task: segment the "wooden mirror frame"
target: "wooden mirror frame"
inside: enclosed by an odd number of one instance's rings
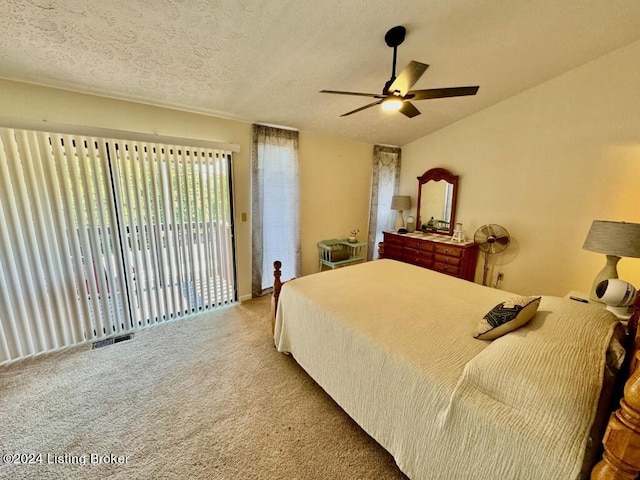
[[[449,170],[442,168],[435,168],[427,170],[422,176],[417,177],[418,181],[417,212],[416,210],[416,228],[421,229],[423,223],[420,214],[422,186],[431,181],[439,181],[443,180],[452,185],[451,206],[451,215],[448,232],[443,230],[430,232],[436,234],[452,236],[455,225],[459,175],[453,175]]]

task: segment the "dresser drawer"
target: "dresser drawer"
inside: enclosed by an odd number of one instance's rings
[[[427,251],[411,248],[404,247],[402,251],[402,260],[412,263],[416,262],[420,259],[425,259],[432,260],[432,253]]]
[[[463,252],[462,248],[457,247],[448,245],[435,244],[435,253],[437,254],[456,257],[461,257]]]
[[[421,240],[410,238],[403,238],[403,245],[405,248],[425,251],[426,252],[432,252],[434,248],[433,243]]]
[[[387,244],[391,244],[401,246],[403,242],[403,238],[397,235],[390,234],[384,233],[384,238],[385,248]]]
[[[459,266],[447,264],[447,263],[438,262],[434,262],[433,266],[433,270],[440,272],[445,273],[456,276],[458,276],[460,272]]]
[[[460,265],[461,261],[462,260],[458,257],[443,255],[436,253],[435,256],[435,262],[440,263],[451,265],[456,267]]]
[[[427,268],[432,268],[433,264],[433,259],[430,253],[425,254],[425,252],[418,250],[404,248],[401,261],[408,263],[416,265]]]
[[[384,241],[383,253],[384,251],[384,258],[400,260],[402,259],[402,247],[398,245],[391,244]]]

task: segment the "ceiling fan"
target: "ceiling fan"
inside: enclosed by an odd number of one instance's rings
[[[405,27],[397,26],[390,29],[385,36],[385,41],[388,46],[393,48],[392,74],[390,80],[386,82],[381,94],[363,93],[329,90],[321,90],[320,93],[324,93],[361,96],[375,98],[376,101],[341,115],[341,118],[380,104],[384,110],[393,111],[399,111],[409,118],[413,118],[421,113],[409,100],[420,100],[449,97],[475,95],[480,86],[474,86],[428,89],[424,90],[410,90],[427,69],[429,65],[420,62],[412,61],[396,76],[397,47],[404,42],[406,31]]]

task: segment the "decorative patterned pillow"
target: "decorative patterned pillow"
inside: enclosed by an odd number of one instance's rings
[[[538,308],[541,298],[540,296],[531,296],[527,297],[514,297],[495,306],[492,310],[488,312],[480,322],[476,330],[474,337],[478,339],[487,340],[493,340],[524,325],[532,319]]]

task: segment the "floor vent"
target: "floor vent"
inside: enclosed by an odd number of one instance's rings
[[[133,337],[133,334],[127,334],[118,337],[107,339],[93,343],[92,349],[100,348],[106,346],[110,345],[124,341],[129,340]]]

